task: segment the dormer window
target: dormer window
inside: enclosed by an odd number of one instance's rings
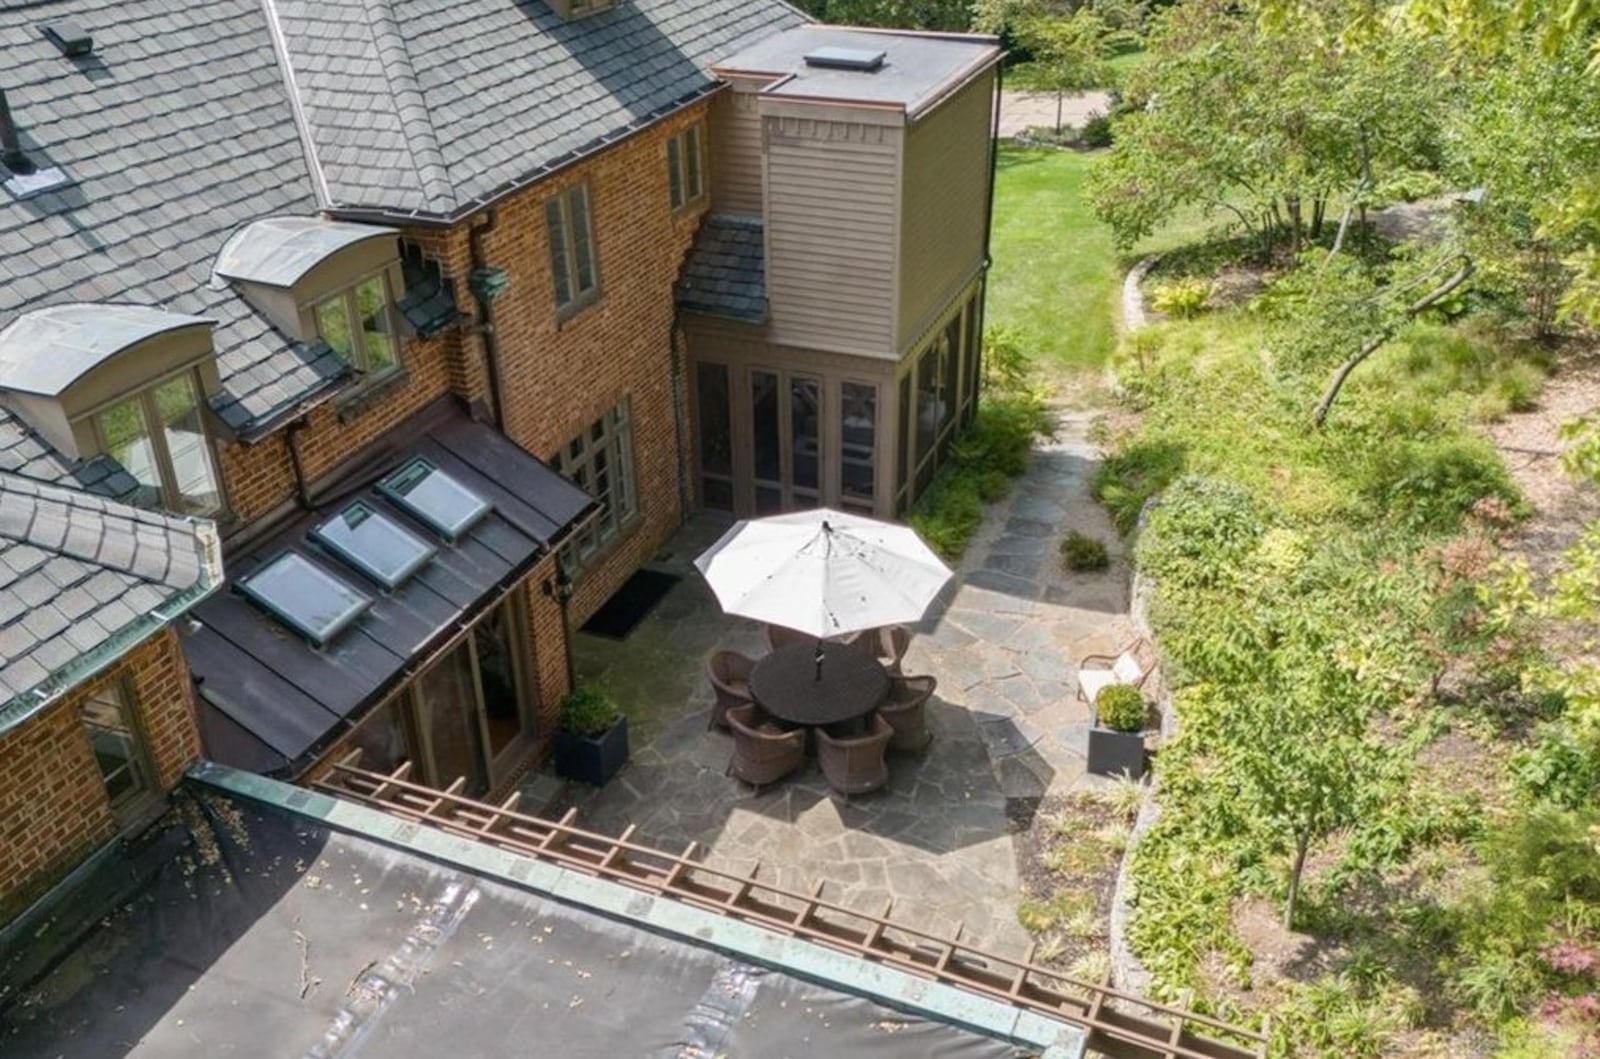
[[[209,517],[218,514],[223,506],[220,479],[203,420],[196,378],[192,370],[182,372],[92,414],[91,419],[101,452],[120,463],[140,484],[141,494],[136,500],[142,506],[159,507],[178,514]]]
[[[378,272],[314,305],[314,315],[317,334],[337,353],[355,368],[370,375],[380,375],[396,369],[399,365],[393,305],[386,273]]]
[[[116,462],[139,484],[130,501],[184,515],[215,516],[224,508],[223,489],[208,425],[207,400],[221,392],[209,319],[144,306],[121,304],[64,304],[31,311],[0,332],[0,404],[18,416],[66,458],[83,461],[102,455]]]
[[[602,12],[611,10],[616,7],[616,0],[546,0],[549,7],[566,22]]]
[[[395,229],[308,217],[270,217],[251,223],[232,235],[219,254],[214,269],[216,284],[233,284],[252,305],[289,336],[305,342],[323,341],[370,382],[391,376],[401,368],[400,316],[395,307],[396,293],[404,289],[398,233]]]

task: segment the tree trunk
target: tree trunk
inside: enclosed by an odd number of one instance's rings
[[[1285,196],[1285,205],[1290,228],[1291,252],[1297,258],[1302,248],[1302,214],[1301,201],[1298,196]]]
[[[1401,323],[1407,322],[1442,300],[1466,282],[1475,272],[1475,264],[1469,256],[1461,255],[1461,263],[1456,272],[1434,289],[1407,307],[1400,323],[1387,324],[1381,333],[1368,341],[1353,355],[1340,365],[1316,406],[1313,421],[1316,428],[1322,428],[1342,387],[1355,368],[1396,334]]]
[[[1293,930],[1293,921],[1301,880],[1310,842],[1310,834],[1304,834],[1296,837],[1296,851],[1289,879],[1283,926],[1286,931]]]
[[[1058,138],[1060,136],[1062,127],[1063,107],[1064,91],[1058,89],[1056,94],[1057,96],[1057,103],[1055,125],[1055,131]]]

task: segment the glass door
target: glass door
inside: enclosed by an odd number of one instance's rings
[[[127,824],[135,820],[155,796],[155,787],[146,751],[132,714],[127,688],[121,681],[115,681],[85,700],[81,710],[81,717],[114,814],[120,823]]]
[[[497,782],[515,765],[526,750],[532,733],[526,719],[532,712],[525,709],[524,684],[515,645],[522,642],[515,632],[520,611],[509,601],[485,617],[473,630],[472,643],[482,701],[483,728],[487,744],[491,776]]]
[[[787,510],[816,507],[820,501],[821,490],[823,399],[820,378],[753,368],[750,375],[755,513],[759,516]]]
[[[488,777],[481,736],[478,683],[473,662],[472,642],[469,637],[417,679],[414,688],[418,725],[427,750],[428,780],[433,787],[445,788],[459,778],[466,778],[465,794],[475,797],[488,791]]]

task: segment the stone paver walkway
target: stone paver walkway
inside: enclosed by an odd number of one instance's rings
[[[1046,792],[1071,788],[1082,781],[1088,711],[1075,697],[1076,660],[1086,653],[1111,651],[1127,637],[1126,577],[1119,560],[1106,574],[1063,574],[1056,545],[1068,527],[1094,533],[1116,549],[1114,534],[1087,492],[1095,451],[1084,439],[1088,416],[1067,413],[1058,440],[1040,447],[1008,500],[992,510],[957,577],[917,632],[904,670],[936,675],[940,688],[929,709],[934,741],[923,758],[893,758],[888,789],[847,801],[831,795],[815,766],[758,794],[724,775],[731,739],[706,727],[712,696],[702,671],[704,655],[717,646],[758,654],[767,649],[760,627],[722,614],[690,563],[724,528],[709,520],[694,520],[652,566],[684,578],[624,643],[578,634],[573,647],[580,676],[606,686],[630,712],[631,762],[604,790],[570,785],[566,798],[587,826],[614,833],[633,823],[640,839],[669,848],[698,842],[708,863],[740,872],[760,862],[764,879],[802,890],[826,879],[829,896],[874,912],[892,897],[897,915],[935,930],[953,930],[959,921],[974,942],[1017,952],[1028,940],[1015,920],[1018,880],[1011,835]]]

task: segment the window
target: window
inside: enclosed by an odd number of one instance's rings
[[[93,417],[102,453],[119,462],[142,486],[135,502],[144,506],[159,506],[183,515],[213,516],[222,510],[222,492],[210,442],[205,432],[196,377],[191,370],[175,376],[106,408]]]
[[[698,122],[668,141],[667,146],[671,206],[676,211],[700,199],[704,193],[703,174],[702,127]]]
[[[357,369],[369,375],[381,377],[395,370],[399,365],[391,299],[385,273],[379,272],[316,304],[314,314],[318,334],[337,354]]]
[[[237,582],[241,591],[265,610],[297,631],[317,647],[325,645],[367,610],[373,600],[299,554],[287,551]]]
[[[600,502],[601,510],[568,544],[568,554],[578,569],[587,564],[612,542],[619,538],[637,511],[629,409],[625,400],[605,413],[565,447],[555,461],[562,473]]]
[[[587,185],[579,184],[548,200],[545,205],[556,307],[559,315],[569,315],[594,301],[598,295],[598,277]]]
[[[114,813],[126,821],[155,790],[146,750],[132,713],[130,691],[124,682],[114,681],[86,699],[80,715]]]
[[[383,479],[379,484],[380,491],[448,540],[454,541],[489,513],[494,506],[424,458],[417,457]]]
[[[362,501],[357,501],[314,530],[313,536],[330,550],[387,589],[394,590],[435,555],[435,549],[394,520]]]
[[[727,511],[733,510],[732,424],[730,402],[730,379],[728,365],[713,363],[697,363],[696,368],[696,401],[698,416],[698,447],[701,493],[701,503],[708,508]]]
[[[848,510],[852,509],[872,514],[875,491],[876,461],[875,457],[877,386],[865,383],[843,382],[841,386],[841,470],[840,483],[842,504]]]
[[[616,0],[570,0],[569,11],[569,18],[577,18],[612,9],[615,5]]]

